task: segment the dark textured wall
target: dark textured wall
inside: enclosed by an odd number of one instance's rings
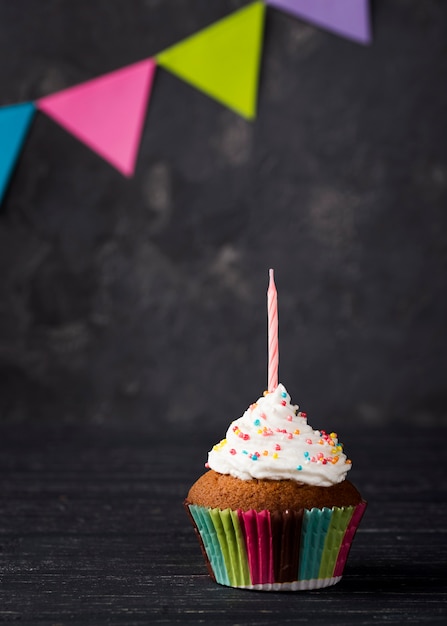
[[[447,163],[447,3],[441,0],[375,0],[373,7],[374,45],[364,48],[272,9],[268,8],[257,120],[249,123],[161,69],[157,73],[134,179],[128,180],[46,117],[38,113],[0,213],[0,408],[3,419],[145,420],[155,424],[227,424],[262,393],[267,379],[266,297],[269,266],[275,268],[279,299],[280,333],[280,378],[316,427],[342,421],[443,420],[447,403],[446,365]],[[0,1],[0,105],[28,101],[143,59],[248,3],[241,0],[45,0]]]

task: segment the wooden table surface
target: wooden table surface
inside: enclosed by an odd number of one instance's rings
[[[128,425],[33,424],[0,424],[0,622],[43,625],[162,624],[359,624],[439,624],[447,622],[447,551],[446,426],[343,427],[345,448],[354,462],[350,477],[368,501],[368,508],[353,545],[342,581],[324,590],[285,593],[238,590],[217,585],[208,577],[198,543],[181,504],[189,486],[202,473],[207,451],[222,433],[168,426],[163,433]]]

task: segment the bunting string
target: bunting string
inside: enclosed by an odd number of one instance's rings
[[[37,111],[43,113],[95,152],[126,177],[134,175],[138,152],[157,67],[159,66],[248,120],[255,120],[257,110],[258,90],[263,44],[266,4],[357,43],[369,44],[371,40],[369,0],[256,0],[244,7],[151,57],[36,100],[0,107],[0,205],[4,196]]]

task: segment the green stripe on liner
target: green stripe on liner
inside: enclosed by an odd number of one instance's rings
[[[237,513],[228,509],[224,510],[216,509],[211,509],[209,512],[217,534],[222,552],[231,586],[247,585],[251,584],[248,566],[248,562],[245,544]]]
[[[227,570],[222,552],[220,543],[218,539],[216,531],[210,515],[209,509],[195,505],[190,505],[189,509],[199,531],[209,560],[217,582],[224,585],[231,585],[227,574]]]
[[[310,510],[306,510],[303,517],[302,534],[298,579],[305,580],[318,578],[321,560],[327,532],[332,515],[332,509],[327,508],[319,509],[314,508]]]
[[[348,525],[354,511],[355,507],[352,506],[348,507],[334,507],[332,510],[332,515],[326,538],[322,555],[320,568],[318,574],[318,578],[329,578],[333,576],[334,571],[341,544]]]

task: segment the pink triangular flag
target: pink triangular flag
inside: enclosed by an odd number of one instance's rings
[[[267,0],[267,4],[290,13],[329,31],[363,44],[371,44],[372,37],[371,32],[369,0]]]
[[[135,164],[157,63],[152,59],[147,59],[39,99],[35,106],[105,159],[126,176],[131,176],[134,172]]]

